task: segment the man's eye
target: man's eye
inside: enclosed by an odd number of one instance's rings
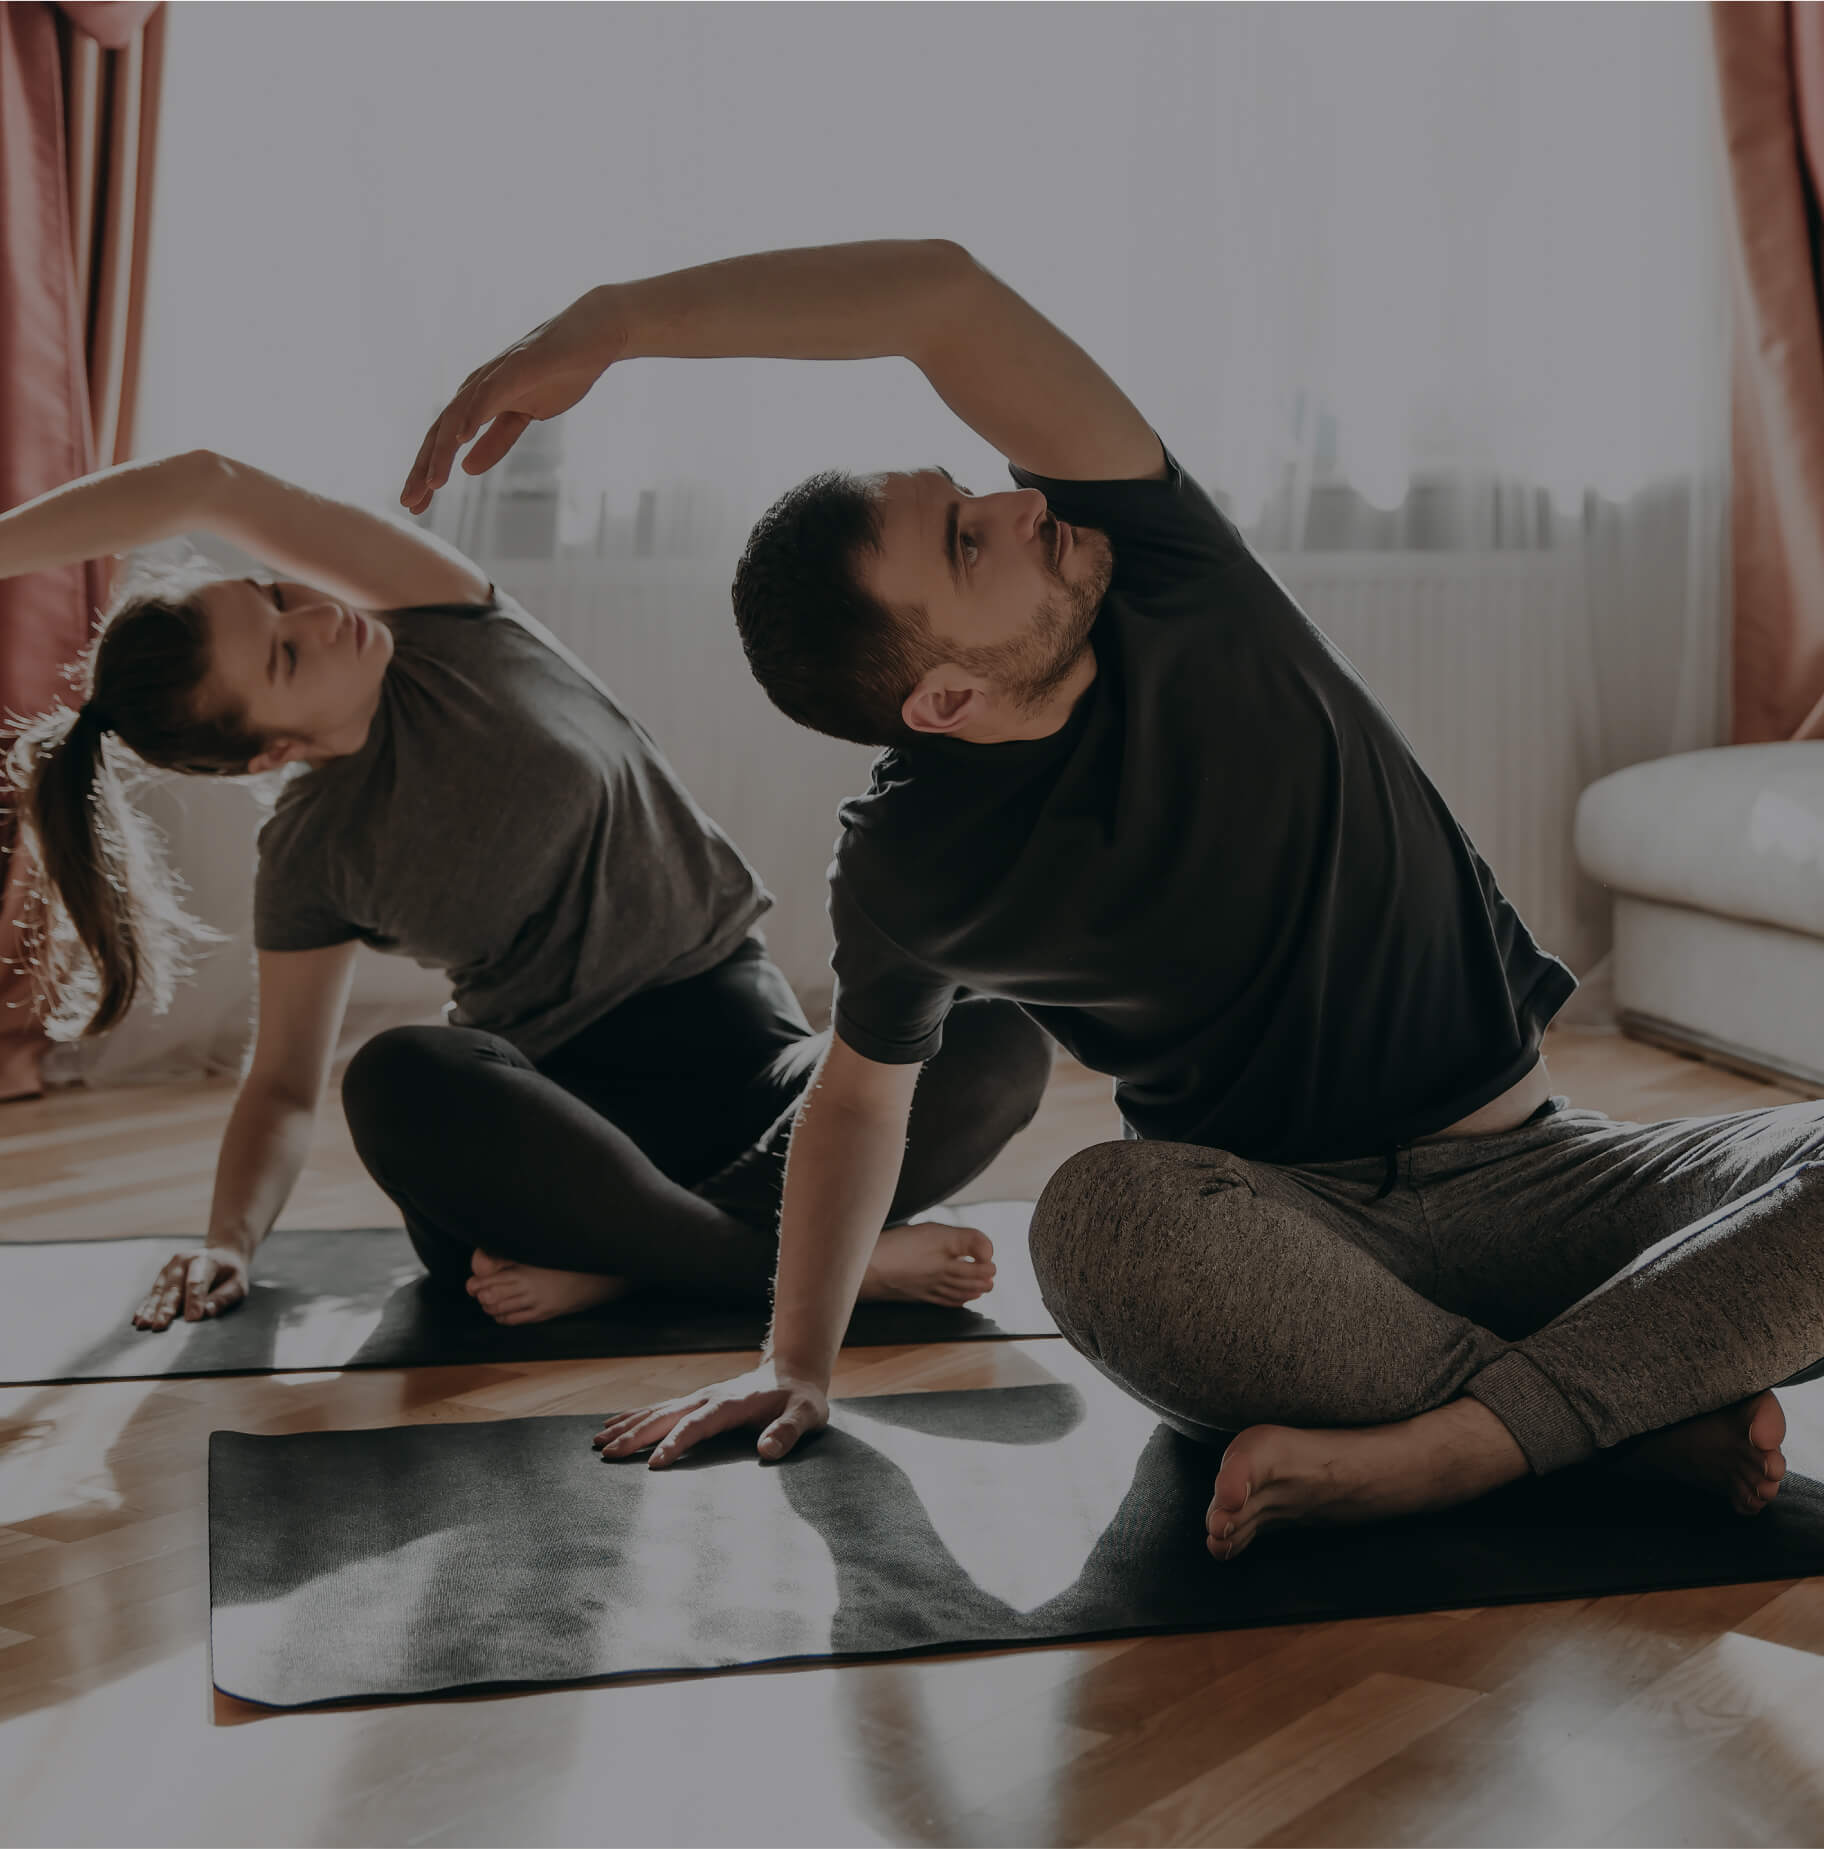
[[[282,612],[285,608],[282,591],[279,584],[275,583],[270,586],[270,593],[272,601],[276,609]]]
[[[284,650],[288,658],[289,665],[288,672],[295,673],[298,663],[298,656],[295,644],[287,642],[284,646]]]
[[[973,564],[979,556],[979,544],[973,536],[963,533],[959,538],[959,552],[965,564]]]

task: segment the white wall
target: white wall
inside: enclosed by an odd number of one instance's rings
[[[1278,467],[1309,386],[1325,387],[1368,481],[1419,452],[1525,468],[1571,497],[1586,483],[1627,495],[1652,473],[1701,474],[1726,450],[1726,376],[1710,310],[1723,279],[1709,256],[1701,8],[998,5],[452,5],[179,6],[171,21],[140,432],[143,454],[208,444],[345,499],[390,507],[428,420],[471,367],[588,285],[773,245],[937,233],[962,240],[1094,353],[1208,485],[1247,500]],[[500,564],[499,575],[611,683],[775,889],[774,952],[811,1001],[828,986],[822,882],[840,797],[860,784],[869,754],[791,728],[748,681],[728,619],[729,551],[691,561],[630,561],[593,588],[549,565]],[[567,480],[625,514],[643,486],[682,476],[712,483],[738,536],[779,490],[817,466],[944,462],[979,489],[1001,466],[901,360],[845,364],[643,362],[616,369],[564,424]],[[1576,746],[1580,772],[1703,741],[1717,602],[1708,538],[1698,536],[1664,586],[1665,548],[1591,603],[1590,690],[1603,739]],[[362,994],[424,1001],[425,979],[399,962],[365,970]],[[1674,711],[1637,662],[1694,662]],[[1490,775],[1528,775],[1534,745]],[[1483,686],[1494,740],[1502,687]]]

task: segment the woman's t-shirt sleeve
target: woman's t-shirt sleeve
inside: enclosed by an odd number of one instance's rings
[[[836,977],[833,1005],[833,1029],[845,1045],[866,1058],[882,1064],[918,1064],[934,1056],[942,1045],[942,1025],[957,995],[957,984],[899,948],[868,919],[838,868],[832,868],[829,907],[835,938],[832,966]]]
[[[359,939],[363,932],[338,909],[324,879],[310,869],[312,834],[301,816],[281,808],[260,830],[253,907],[253,940],[258,951],[286,952],[319,949]]]

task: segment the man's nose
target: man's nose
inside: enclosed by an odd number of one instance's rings
[[[1043,494],[1036,489],[1022,488],[1009,491],[1005,498],[1014,510],[1014,524],[1017,537],[1023,540],[1029,538],[1047,512],[1047,503]]]

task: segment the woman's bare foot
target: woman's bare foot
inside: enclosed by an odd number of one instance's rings
[[[1648,1434],[1617,1450],[1616,1462],[1626,1470],[1672,1479],[1726,1495],[1738,1514],[1756,1515],[1774,1499],[1787,1469],[1782,1447],[1787,1425],[1783,1409],[1772,1391],[1764,1391],[1716,1411]]]
[[[1360,1523],[1409,1514],[1470,1500],[1526,1473],[1526,1458],[1504,1424],[1478,1401],[1463,1399],[1401,1423],[1350,1429],[1303,1429],[1259,1424],[1240,1433],[1225,1450],[1206,1517],[1206,1546],[1218,1560],[1233,1560],[1265,1529],[1287,1523]]]
[[[628,1292],[629,1281],[620,1277],[532,1267],[475,1250],[467,1291],[494,1321],[509,1326],[543,1321],[577,1312],[612,1300]]]
[[[991,1290],[995,1276],[992,1241],[976,1228],[929,1222],[887,1229],[880,1235],[860,1290],[860,1299],[926,1301],[958,1307]]]

